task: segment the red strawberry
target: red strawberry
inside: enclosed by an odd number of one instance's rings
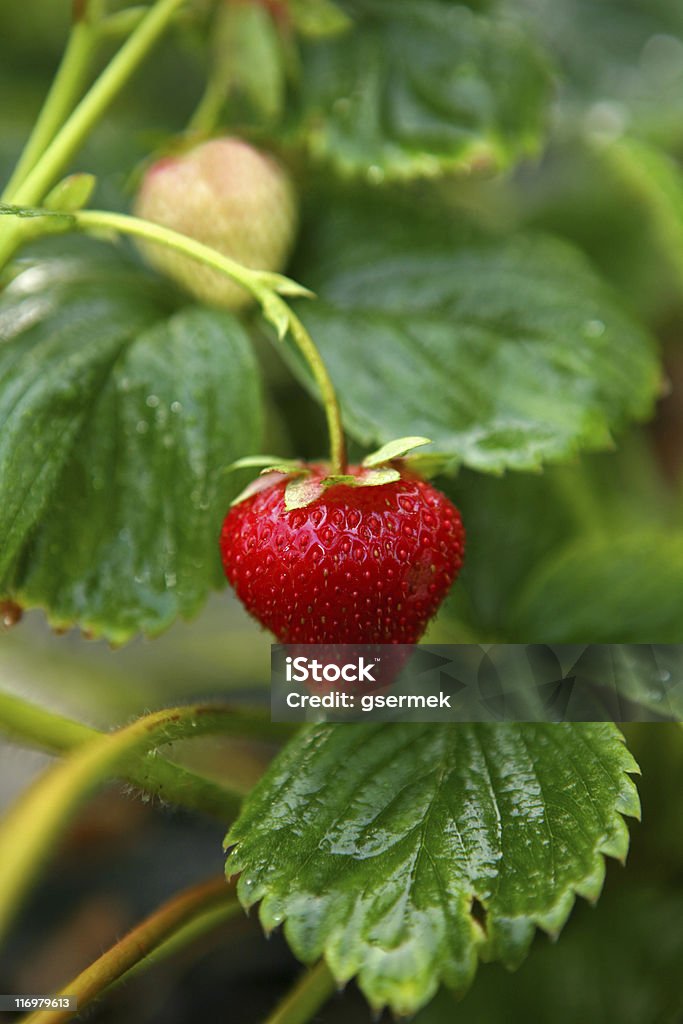
[[[225,573],[249,612],[283,643],[417,643],[462,566],[465,536],[459,512],[447,497],[425,481],[401,470],[399,480],[372,486],[356,486],[335,482],[307,505],[287,512],[284,503],[288,479],[281,474],[263,476],[260,489],[234,506],[225,517],[220,543]],[[311,466],[309,481],[318,486],[327,474],[323,466]],[[373,471],[354,465],[346,472],[361,481]]]

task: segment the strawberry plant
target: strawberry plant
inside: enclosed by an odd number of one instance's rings
[[[0,471],[0,728],[5,736],[0,833],[0,991],[72,997],[97,1020],[188,1020],[203,1015],[185,999],[238,1006],[238,1021],[368,1020],[385,1011],[426,1024],[527,1019],[679,1022],[683,1013],[680,787],[683,747],[676,722],[621,727],[610,721],[277,723],[264,709],[269,643],[465,643],[548,644],[669,644],[666,681],[678,680],[683,606],[681,334],[683,315],[683,18],[678,2],[546,0],[73,0],[7,0],[2,13],[4,125],[0,143]],[[32,1024],[71,1019],[74,1005],[15,1004]],[[620,874],[641,800],[632,776],[641,769],[645,825],[636,832],[634,864]],[[630,683],[657,717],[658,692],[636,663]],[[115,878],[122,910],[102,897],[86,929],[84,912]],[[58,757],[36,777],[20,746]],[[106,810],[93,831],[98,798]]]

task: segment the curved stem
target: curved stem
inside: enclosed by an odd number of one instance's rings
[[[90,22],[85,18],[74,23],[59,67],[28,140],[1,197],[3,201],[9,201],[35,165],[68,116],[81,92],[91,63],[96,35]]]
[[[249,269],[213,249],[182,234],[149,221],[129,215],[87,210],[73,213],[73,226],[84,231],[112,231],[140,238],[166,246],[224,273],[248,290],[262,306],[265,316],[280,329],[283,323],[291,332],[293,339],[310,368],[323,400],[329,433],[331,470],[336,474],[343,474],[346,469],[346,450],[340,410],[335,390],[324,363],[311,337],[301,322],[271,287],[271,282],[275,281],[292,293],[305,293],[305,289],[279,276]]]
[[[335,981],[325,962],[321,960],[318,964],[303,975],[272,1014],[267,1019],[266,1024],[307,1024],[334,992],[336,985]]]
[[[183,931],[186,940],[196,937],[196,931],[189,926],[210,908],[214,911],[213,922],[217,912],[221,911],[223,920],[240,910],[233,892],[222,876],[186,890],[170,900],[131,931],[62,989],[58,995],[76,997],[78,1010],[40,1010],[24,1018],[24,1024],[61,1024],[83,1010],[94,1000],[134,968],[152,965],[154,949],[163,949],[163,944],[172,942],[171,952],[180,947],[180,943],[171,941]]]
[[[298,318],[293,313],[290,317],[290,328],[293,339],[311,369],[314,378],[323,400],[330,442],[330,465],[332,474],[341,475],[346,474],[347,464],[346,448],[340,410],[336,393],[324,363],[310,335]]]
[[[161,942],[142,960],[134,964],[108,987],[107,993],[120,982],[127,983],[141,973],[173,956],[178,952],[196,944],[199,940],[220,928],[239,913],[243,909],[235,898],[226,901],[219,901],[216,905],[200,911]],[[228,891],[226,882],[223,878],[223,888]]]
[[[138,761],[126,767],[121,776],[141,790],[167,802],[195,810],[226,821],[234,817],[241,804],[241,791],[217,783],[166,759],[147,754]],[[40,707],[13,695],[0,692],[0,730],[11,737],[53,753],[64,754],[80,748],[105,734],[91,727]]]
[[[213,77],[209,77],[203,93],[195,109],[188,122],[185,130],[188,135],[207,136],[214,131],[219,120],[225,101],[225,88]]]
[[[267,720],[253,722],[233,707],[217,705],[190,705],[164,710],[145,716],[117,731],[97,738],[45,773],[25,792],[0,823],[0,937],[7,931],[20,904],[47,856],[54,847],[66,825],[83,801],[103,782],[149,751],[174,740],[211,734],[263,735],[265,725],[270,735],[274,726]]]

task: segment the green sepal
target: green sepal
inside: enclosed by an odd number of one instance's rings
[[[305,286],[294,280],[280,273],[268,271],[259,271],[257,275],[259,282],[263,285],[279,295],[294,297],[315,298],[315,293]]]
[[[309,474],[302,474],[290,480],[285,489],[285,508],[288,512],[308,506],[320,497],[325,489],[322,481],[310,479]]]
[[[267,478],[274,474],[290,476],[294,479],[304,476],[308,476],[311,472],[298,460],[280,459],[276,456],[262,455],[255,455],[241,458],[227,467],[226,472],[230,472],[248,468],[260,468],[259,476],[252,480],[237,496],[231,503],[231,507],[236,506],[268,486],[269,482]]]
[[[365,477],[356,481],[356,486],[379,486],[390,483],[396,482],[401,478],[401,474],[397,469],[389,467],[374,469],[368,472]]]
[[[50,212],[70,213],[80,210],[89,202],[98,181],[94,175],[87,173],[76,173],[66,177],[56,184],[44,200],[44,208]]]
[[[263,473],[274,471],[286,473],[303,469],[303,465],[300,460],[288,459],[284,459],[278,456],[270,455],[254,455],[241,458],[232,463],[225,469],[227,473],[247,468],[260,468]]]
[[[238,505],[262,490],[266,489],[270,483],[269,476],[278,474],[282,476],[282,471],[277,469],[265,470],[257,477],[250,482],[230,503],[231,508]]]
[[[363,467],[371,468],[382,465],[403,457],[415,448],[432,443],[430,439],[419,436],[407,436],[388,442],[364,458],[362,463]]]

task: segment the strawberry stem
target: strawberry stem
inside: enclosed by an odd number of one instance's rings
[[[77,999],[79,1013],[122,979],[141,967],[149,966],[156,961],[158,952],[162,951],[165,944],[171,942],[174,949],[184,944],[182,940],[192,939],[207,918],[207,911],[212,911],[209,922],[215,922],[217,910],[222,921],[237,915],[241,909],[232,889],[227,885],[224,876],[200,883],[175,895],[129,932],[60,991],[61,996],[69,995]],[[37,1010],[26,1018],[25,1024],[63,1024],[73,1017],[73,1010],[66,1009],[58,1010]]]
[[[298,318],[293,315],[290,318],[290,327],[293,339],[310,368],[321,395],[325,409],[330,443],[330,472],[335,475],[345,475],[347,467],[346,448],[340,409],[335,390],[323,360],[309,333]]]
[[[283,277],[252,270],[223,255],[214,249],[171,229],[137,217],[103,211],[75,211],[71,216],[71,227],[89,232],[115,232],[142,238],[167,246],[226,274],[249,291],[261,305],[265,315],[275,326],[281,336],[289,330],[295,343],[308,365],[319,390],[325,409],[330,442],[330,462],[332,475],[344,475],[347,465],[346,448],[340,409],[335,390],[323,360],[306,328],[273,288],[273,284],[287,294],[306,294],[306,290]]]
[[[334,977],[323,959],[302,976],[267,1020],[265,1024],[305,1024],[316,1015],[334,992],[337,986]]]

